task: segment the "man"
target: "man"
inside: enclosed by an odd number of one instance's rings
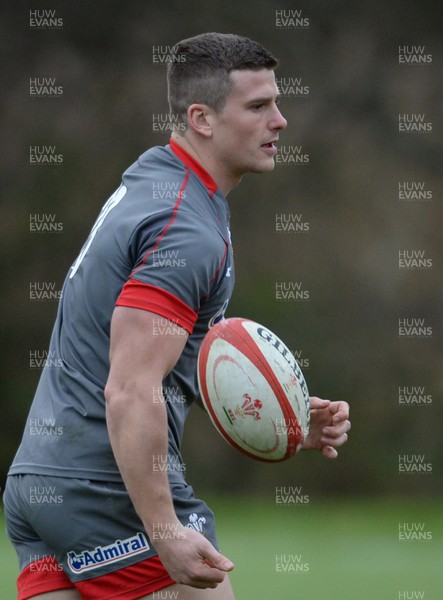
[[[18,579],[19,599],[38,598],[47,600],[159,598],[162,588],[182,600],[193,599],[234,600],[228,574],[235,565],[218,551],[212,512],[185,481],[180,446],[185,420],[192,403],[197,400],[196,357],[207,328],[223,317],[232,292],[234,275],[226,196],[247,172],[272,171],[279,133],[287,124],[276,104],[278,96],[274,73],[277,60],[256,42],[235,35],[204,34],[175,45],[168,71],[168,97],[175,127],[169,146],[152,148],[124,173],[121,185],[104,206],[66,280],[51,341],[51,356],[60,360],[60,368],[44,367],[21,445],[10,471],[5,499],[9,535],[19,555],[21,571]],[[348,404],[311,398],[312,424],[304,449],[318,448],[326,458],[335,458],[350,429]],[[48,432],[36,431],[35,423],[52,423]],[[159,190],[172,190],[172,194],[158,194]]]

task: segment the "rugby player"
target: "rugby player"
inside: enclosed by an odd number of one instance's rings
[[[50,343],[50,356],[57,358],[57,367],[47,365],[42,372],[20,446],[10,470],[4,498],[8,532],[19,558],[18,600],[133,599],[178,598],[182,600],[234,600],[229,577],[234,564],[219,551],[212,510],[195,494],[185,479],[180,446],[186,418],[192,404],[198,401],[196,362],[199,347],[208,328],[224,316],[234,286],[234,269],[226,197],[247,172],[261,173],[273,170],[279,133],[287,124],[277,105],[278,93],[274,72],[278,61],[258,43],[238,35],[207,33],[179,42],[173,49],[168,69],[168,96],[174,129],[169,145],[148,150],[123,174],[120,186],[107,201],[66,278]],[[348,403],[311,398],[311,429],[303,448],[320,450],[326,458],[335,458],[350,428]]]

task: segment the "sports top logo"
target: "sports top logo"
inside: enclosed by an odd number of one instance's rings
[[[203,533],[204,526],[206,523],[206,519],[205,517],[201,517],[196,513],[192,513],[188,518],[189,522],[186,525],[187,528],[193,529],[199,533]]]
[[[210,320],[208,324],[208,329],[210,329],[216,324],[223,319],[229,303],[229,299],[226,299],[223,304],[221,308],[216,312]]]
[[[141,532],[135,533],[135,535],[124,540],[117,540],[107,546],[98,546],[92,550],[86,550],[78,554],[73,551],[68,552],[67,557],[68,566],[72,572],[77,574],[92,570],[105,565],[113,563],[144,552],[150,549],[146,536]]]

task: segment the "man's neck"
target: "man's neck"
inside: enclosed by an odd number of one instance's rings
[[[227,176],[222,170],[213,156],[210,151],[209,145],[206,147],[195,142],[187,137],[176,132],[172,132],[171,139],[197,161],[212,177],[223,194],[227,196],[232,189],[240,182],[241,177],[236,178]]]

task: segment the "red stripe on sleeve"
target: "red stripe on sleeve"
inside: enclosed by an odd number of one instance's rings
[[[225,248],[223,256],[218,268],[217,269],[214,274],[211,278],[209,282],[211,286],[220,272],[226,259],[228,251],[228,245],[225,241]],[[210,292],[209,292],[201,299],[203,300],[209,297]]]
[[[124,286],[116,302],[116,306],[123,306],[141,309],[152,312],[166,318],[184,329],[191,335],[198,317],[197,313],[179,298],[167,291],[163,289],[131,278]]]
[[[135,273],[145,265],[150,254],[157,250],[162,240],[174,222],[183,197],[184,192],[188,182],[190,175],[188,171],[185,176],[175,204],[173,208],[171,217],[169,221],[165,226],[157,238],[154,246],[145,254],[141,263],[131,274],[131,279]]]

